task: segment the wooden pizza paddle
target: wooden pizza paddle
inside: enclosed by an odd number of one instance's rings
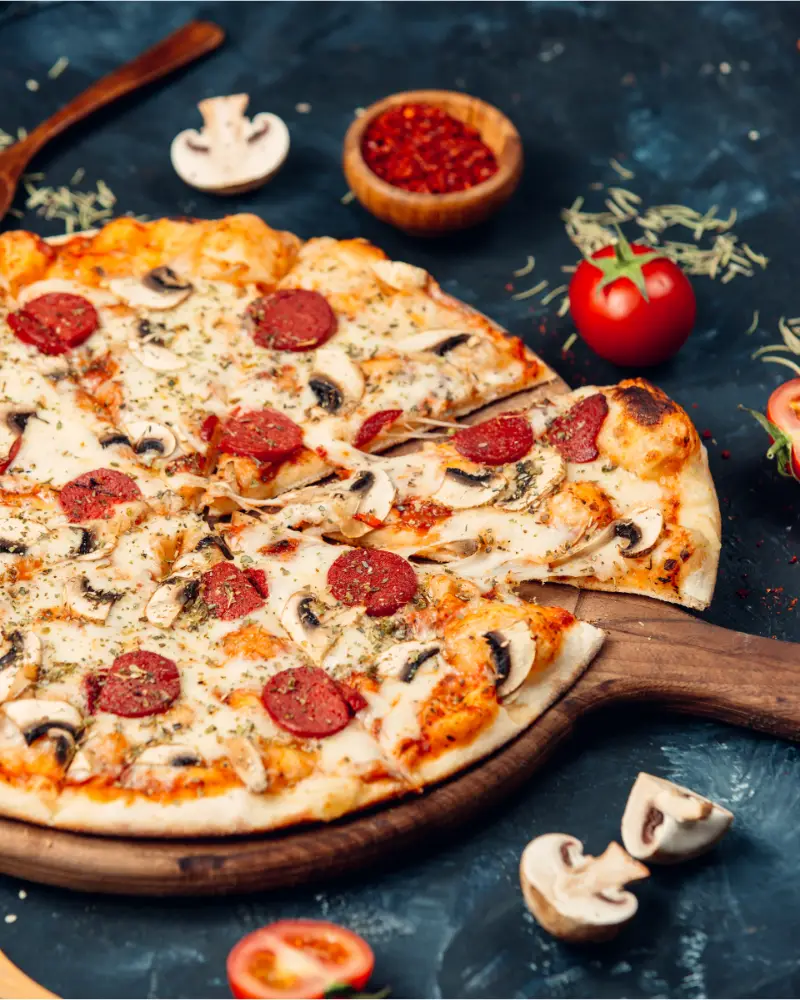
[[[563,607],[608,631],[603,651],[571,689],[510,745],[457,777],[423,794],[327,825],[318,824],[283,834],[184,841],[130,839],[90,836],[52,830],[12,820],[0,820],[0,872],[78,890],[145,895],[217,894],[275,888],[336,876],[380,862],[420,843],[428,848],[431,842],[479,817],[523,785],[572,731],[582,716],[603,706],[627,702],[650,702],[675,710],[739,725],[791,740],[800,738],[800,645],[743,634],[711,625],[674,606],[648,598],[576,590],[566,586],[529,584],[520,589],[523,595]],[[561,379],[535,391],[495,405],[469,418],[473,421],[569,389]]]

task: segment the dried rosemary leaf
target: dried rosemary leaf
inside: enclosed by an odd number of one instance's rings
[[[523,277],[532,272],[535,266],[535,257],[531,255],[528,255],[526,263],[523,267],[512,272],[514,277]]]

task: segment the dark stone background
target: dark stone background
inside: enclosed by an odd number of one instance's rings
[[[432,269],[447,290],[477,306],[517,333],[571,381],[615,381],[621,374],[580,345],[565,363],[559,349],[572,327],[565,319],[541,332],[531,303],[511,301],[506,285],[530,252],[538,256],[536,275],[560,282],[559,266],[575,260],[558,215],[580,192],[602,203],[590,182],[617,183],[608,157],[623,157],[638,175],[629,185],[649,202],[739,209],[738,235],[772,259],[766,272],[725,285],[698,278],[698,327],[684,351],[652,376],[714,434],[710,462],[723,505],[725,539],[719,585],[708,620],[758,634],[800,640],[800,625],[789,603],[799,592],[798,484],[779,480],[763,458],[767,439],[736,404],[760,407],[788,371],[749,360],[753,347],[774,340],[777,317],[799,313],[796,258],[800,149],[797,136],[800,12],[794,3],[94,3],[10,4],[0,14],[0,126],[30,128],[91,82],[192,17],[212,17],[230,32],[225,48],[207,61],[117,107],[46,151],[37,163],[51,184],[67,183],[78,166],[87,168],[85,187],[102,177],[115,190],[121,212],[210,216],[246,209],[302,235],[367,236],[395,256]],[[225,997],[224,957],[243,933],[285,915],[328,917],[366,935],[377,953],[376,983],[390,982],[396,997],[611,997],[794,996],[800,991],[798,825],[800,762],[794,746],[718,725],[637,711],[605,715],[589,723],[518,799],[448,845],[336,886],[203,902],[88,897],[32,885],[0,880],[0,915],[17,914],[16,923],[0,923],[0,946],[32,975],[66,997]],[[462,88],[505,108],[522,132],[528,165],[512,205],[483,228],[439,242],[420,242],[391,230],[341,198],[346,189],[339,166],[341,140],[355,109],[393,91],[422,86]],[[736,827],[711,858],[682,868],[658,871],[637,889],[641,914],[614,945],[585,950],[562,947],[540,932],[525,914],[517,882],[518,855],[531,836],[553,830],[570,831],[598,853],[617,832],[629,784],[640,767],[675,779],[716,797],[736,811]],[[248,90],[252,111],[271,110],[287,120],[292,136],[291,161],[274,182],[252,196],[222,201],[187,190],[169,167],[168,144],[179,129],[198,124],[197,99]],[[70,57],[69,69],[54,83],[45,73],[61,54]],[[58,231],[30,214],[23,223],[44,234]],[[751,338],[744,333],[758,307],[763,328]],[[24,89],[28,77],[42,82],[37,94]]]

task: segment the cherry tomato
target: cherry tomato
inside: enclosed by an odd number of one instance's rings
[[[771,395],[768,402],[766,419],[762,414],[752,410],[747,411],[764,427],[773,442],[767,452],[767,457],[776,459],[779,473],[784,476],[791,476],[800,481],[800,378],[795,378],[779,386]]]
[[[580,263],[569,286],[570,310],[580,336],[602,357],[618,365],[643,367],[658,364],[673,356],[685,342],[693,328],[696,314],[696,301],[690,281],[677,265],[650,247],[628,243],[621,233],[615,245],[605,247]]]
[[[371,975],[374,965],[373,953],[365,941],[352,932],[327,922],[312,920],[283,920],[252,932],[235,945],[227,958],[227,975],[234,998],[321,998],[335,988],[348,986],[356,990],[362,989]]]

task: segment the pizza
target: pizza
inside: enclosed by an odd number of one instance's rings
[[[0,243],[0,813],[68,830],[148,836],[223,835],[330,819],[426,787],[477,761],[525,729],[580,675],[602,644],[603,631],[563,610],[520,599],[513,586],[520,579],[565,578],[586,586],[634,589],[686,603],[710,598],[715,566],[715,501],[697,436],[683,410],[642,382],[558,397],[554,373],[517,340],[443,291],[424,270],[386,257],[363,240],[299,239],[245,214],[216,221],[118,219],[97,232],[48,243],[27,232],[4,233]],[[466,429],[453,419],[532,388],[541,402]],[[659,535],[647,554],[624,523],[643,503],[661,516]],[[559,537],[557,557],[527,543],[539,532]],[[382,456],[389,446],[426,439],[414,455]],[[610,537],[627,558],[597,557]],[[655,588],[655,565],[672,581]],[[517,546],[492,548],[493,533]],[[597,427],[598,398],[608,411]]]
[[[606,387],[587,386],[466,427],[455,427],[441,440],[407,455],[369,456],[348,443],[318,439],[327,456],[338,463],[339,479],[281,495],[283,523],[330,537],[393,551],[407,558],[436,563],[486,589],[533,580],[574,584],[584,588],[641,594],[699,609],[707,607],[713,594],[720,551],[720,514],[704,448],[687,414],[660,390],[639,378]]]

